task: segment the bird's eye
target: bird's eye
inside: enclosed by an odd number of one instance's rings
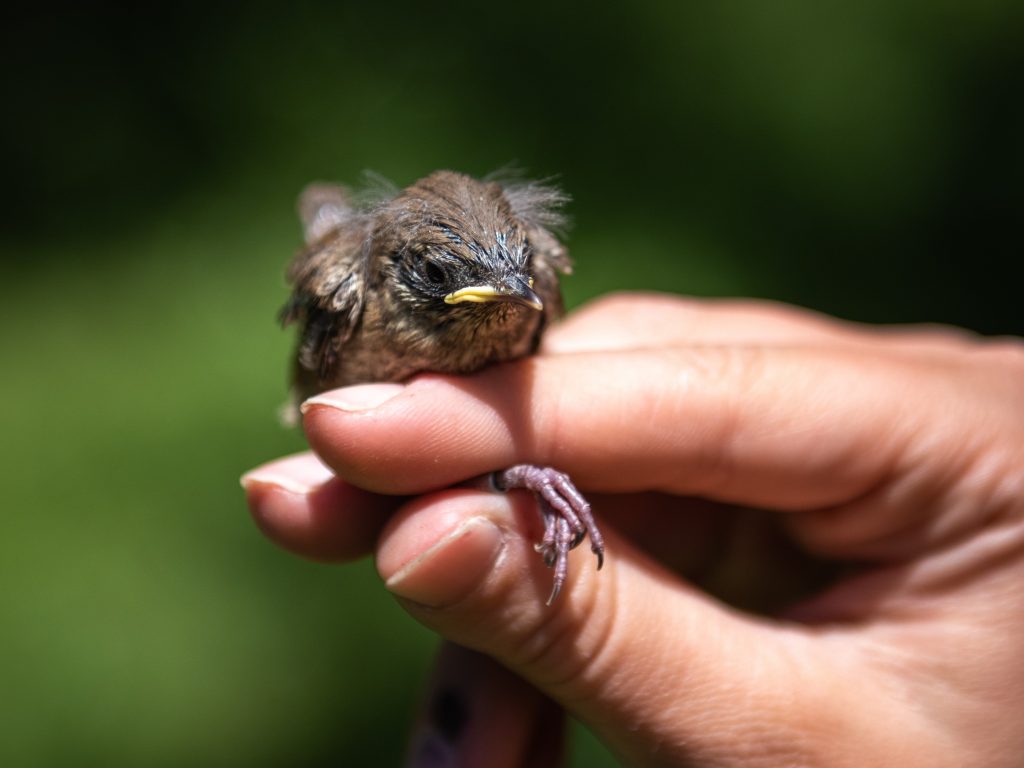
[[[445,271],[438,265],[434,262],[428,261],[424,268],[424,274],[427,280],[434,285],[438,285],[445,282],[446,276]]]

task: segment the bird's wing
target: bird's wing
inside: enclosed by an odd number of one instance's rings
[[[299,208],[305,229],[308,245],[294,257],[287,271],[287,278],[293,289],[292,296],[281,312],[282,324],[300,322],[302,326],[297,357],[299,366],[327,380],[337,364],[339,350],[357,326],[363,309],[366,281],[369,217],[351,206],[344,188],[318,184],[308,188],[300,198]]]

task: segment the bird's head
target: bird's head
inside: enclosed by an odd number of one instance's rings
[[[442,324],[468,320],[474,324],[519,318],[544,311],[547,299],[542,285],[536,286],[537,255],[529,234],[536,224],[523,218],[522,212],[517,210],[515,193],[507,194],[507,189],[498,183],[479,181],[461,174],[440,171],[420,180],[393,199],[378,213],[373,249],[378,253],[383,287],[391,293],[394,301],[413,309],[425,324]]]

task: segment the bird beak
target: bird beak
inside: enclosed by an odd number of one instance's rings
[[[486,302],[505,301],[520,304],[538,311],[543,310],[543,301],[532,289],[532,278],[528,281],[516,280],[514,284],[501,286],[500,288],[488,285],[470,286],[462,288],[445,296],[444,301],[448,304],[456,304],[464,302],[482,303]]]

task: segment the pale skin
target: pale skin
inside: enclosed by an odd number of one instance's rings
[[[957,329],[861,327],[782,305],[744,301],[700,301],[649,295],[615,295],[587,304],[549,332],[540,355],[461,377],[422,375],[405,384],[365,385],[326,393],[305,411],[304,424],[313,452],[264,464],[244,479],[255,520],[269,537],[290,551],[320,560],[345,560],[373,553],[382,579],[413,617],[449,640],[484,655],[446,650],[434,686],[460,690],[468,709],[468,723],[449,748],[461,765],[560,765],[556,733],[564,711],[580,719],[627,765],[764,766],[1015,766],[1024,752],[1024,346],[1015,339],[982,339]],[[446,487],[517,462],[550,465],[568,473],[593,504],[608,546],[601,572],[584,546],[570,557],[569,580],[555,605],[545,606],[551,575],[533,549],[540,530],[531,496]],[[483,707],[502,716],[472,718]]]

